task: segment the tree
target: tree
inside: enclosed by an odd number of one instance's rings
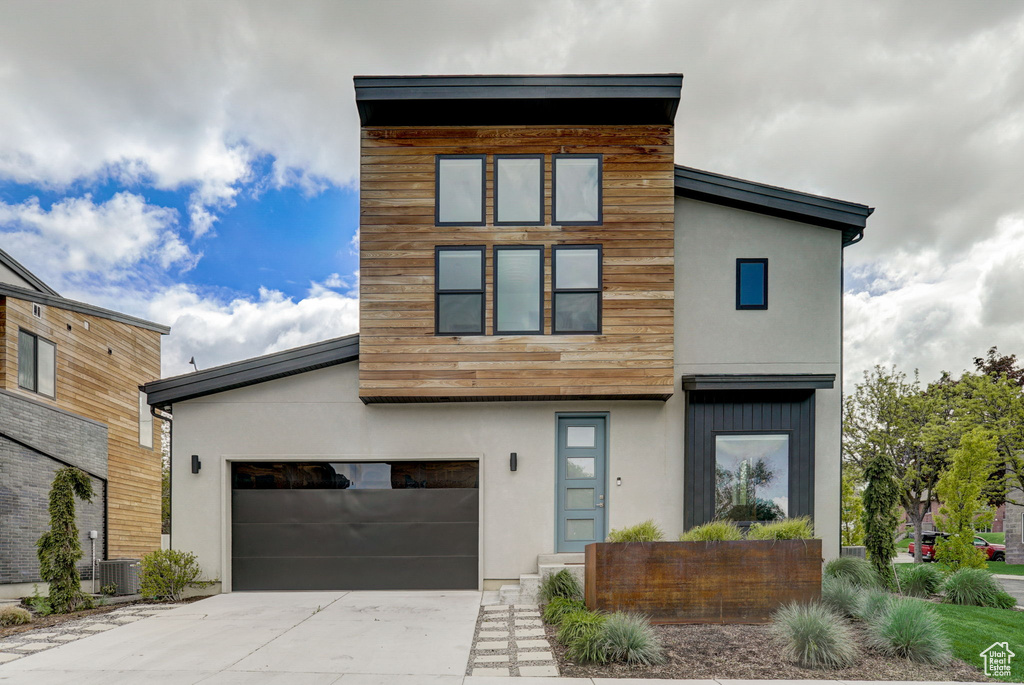
[[[893,585],[894,575],[890,565],[892,559],[896,556],[895,541],[895,532],[899,524],[898,506],[900,498],[900,487],[896,472],[896,463],[888,452],[879,450],[865,459],[864,473],[866,484],[863,492],[865,543],[868,556],[880,578],[889,586]]]
[[[960,568],[986,568],[986,555],[973,544],[975,526],[979,521],[979,513],[985,511],[984,490],[997,455],[995,445],[996,439],[979,427],[962,436],[960,447],[954,451],[950,465],[942,474],[937,487],[942,504],[935,521],[940,529],[950,534],[950,538],[937,540],[936,547],[936,559],[946,564],[954,571]]]
[[[82,556],[75,516],[75,496],[88,503],[92,501],[93,493],[92,485],[88,475],[75,467],[63,467],[56,472],[49,495],[50,528],[37,541],[37,554],[40,564],[40,577],[49,584],[49,601],[54,613],[66,613],[91,606],[91,599],[81,591],[81,580],[77,565]]]
[[[845,546],[863,545],[864,541],[864,534],[863,515],[864,511],[863,500],[858,487],[863,478],[855,464],[849,463],[844,465],[842,474],[841,485],[841,544]]]
[[[1024,369],[1018,367],[1016,361],[1016,355],[999,356],[997,347],[993,346],[988,351],[986,357],[975,357],[973,361],[976,369],[981,375],[1002,375],[1019,386],[1024,386]]]

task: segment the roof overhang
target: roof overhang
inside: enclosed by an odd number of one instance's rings
[[[354,76],[357,106],[362,126],[519,125],[672,125],[679,104],[682,74],[644,74],[640,75],[390,76]]]
[[[842,231],[844,247],[857,242],[862,238],[867,219],[875,210],[869,206],[781,188],[682,166],[675,165],[675,195],[746,210]]]
[[[359,355],[359,336],[355,334],[227,364],[195,372],[150,382],[142,387],[151,406],[166,407],[174,403],[256,384],[301,373],[357,360]]]
[[[702,374],[700,375],[682,375],[682,386],[684,390],[695,391],[723,390],[727,391],[746,390],[810,390],[834,388],[836,374]]]
[[[164,325],[81,302],[3,283],[0,287],[0,295],[33,302],[83,314],[94,316],[157,332],[163,335],[170,334],[170,328]]]

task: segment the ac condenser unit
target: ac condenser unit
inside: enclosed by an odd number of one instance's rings
[[[114,586],[116,589],[114,595],[134,595],[140,593],[139,571],[140,559],[111,559],[97,562],[99,569],[98,575],[101,587]]]

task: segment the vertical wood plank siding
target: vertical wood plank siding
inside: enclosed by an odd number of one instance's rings
[[[673,130],[671,126],[602,126],[577,128],[535,127],[364,127],[361,132],[360,363],[360,397],[366,402],[405,401],[599,397],[665,399],[672,393],[673,333]],[[603,244],[603,327],[600,335],[551,335],[551,245],[589,243]],[[485,336],[434,336],[434,247],[441,245],[483,245],[486,249]],[[544,335],[493,335],[493,245],[544,245]],[[551,155],[558,153],[603,153],[603,226],[551,226]],[[435,158],[437,154],[486,154],[486,226],[434,226]],[[541,226],[494,226],[494,153],[543,153],[545,223]]]
[[[161,494],[160,421],[153,420],[153,450],[139,446],[138,407],[139,386],[160,376],[160,333],[102,318],[42,305],[42,317],[33,316],[31,302],[8,297],[0,318],[3,334],[0,340],[0,354],[3,388],[103,423],[108,426],[108,556],[136,558],[160,548],[160,498]],[[56,343],[56,400],[18,389],[17,364],[19,327]],[[89,331],[82,325],[89,321]]]

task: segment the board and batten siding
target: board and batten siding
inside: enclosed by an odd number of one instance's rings
[[[360,233],[360,397],[365,402],[400,401],[574,398],[666,399],[673,390],[674,205],[673,127],[659,126],[525,127],[364,127],[361,132]],[[494,245],[544,245],[544,335],[439,336],[434,334],[434,247],[481,244],[486,247],[485,331],[492,331]],[[551,335],[551,246],[565,244],[599,244],[603,245],[602,327],[601,334]],[[561,153],[601,153],[603,157],[603,224],[596,226],[553,226],[551,212],[551,155]],[[486,154],[486,226],[435,226],[435,158],[439,154]],[[544,154],[544,226],[494,226],[494,154]]]
[[[3,388],[105,424],[108,429],[108,558],[136,558],[160,548],[161,516],[161,494],[160,421],[153,420],[153,450],[139,445],[139,385],[160,377],[160,333],[107,319],[40,304],[41,316],[34,316],[31,302],[9,297],[0,299],[0,382]],[[19,327],[56,343],[56,399],[19,389],[17,372]]]

